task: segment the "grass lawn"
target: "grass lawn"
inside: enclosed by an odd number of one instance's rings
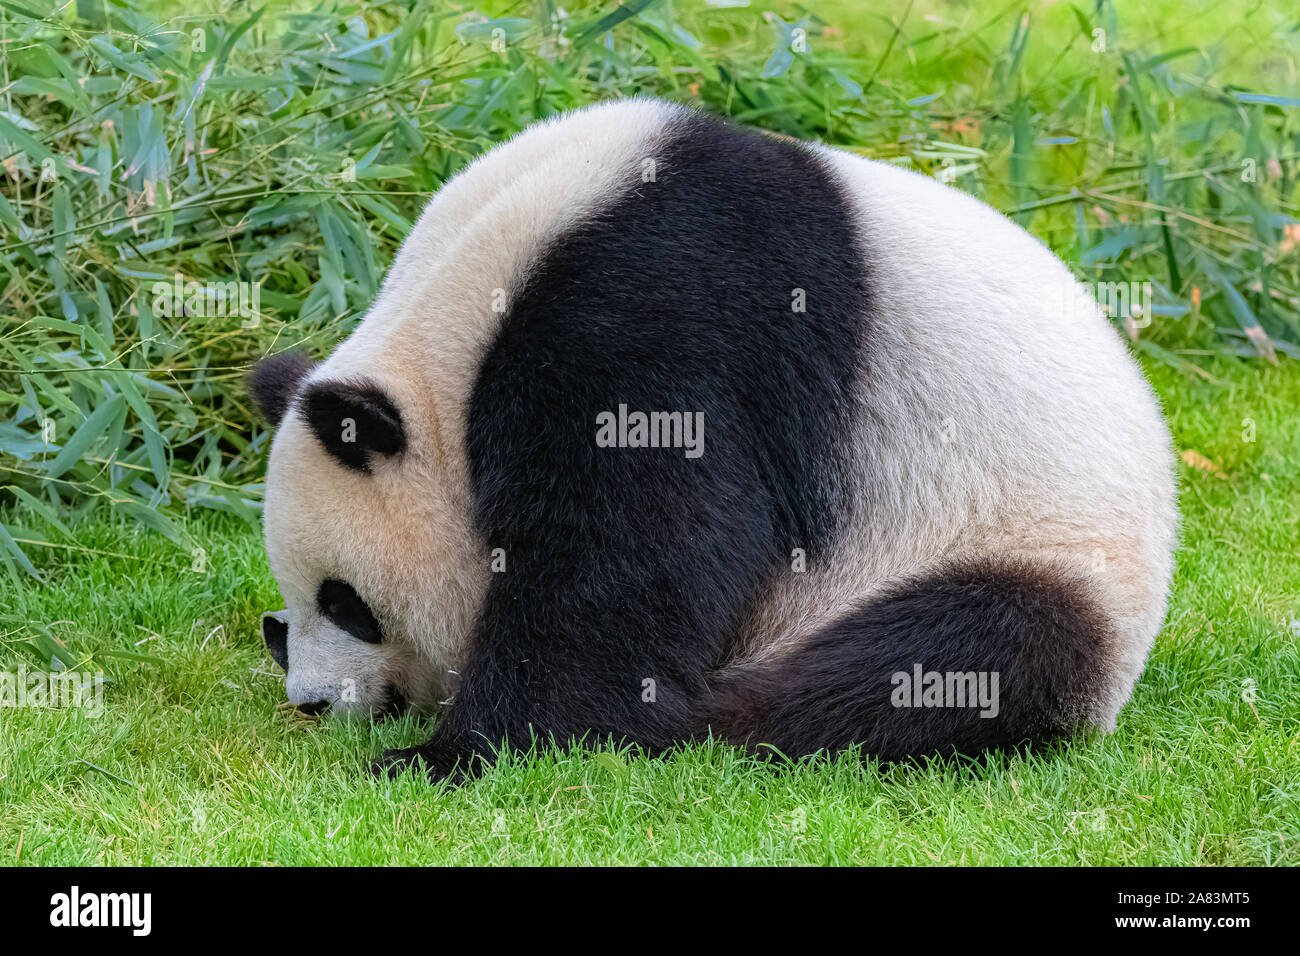
[[[187,529],[208,553],[203,571],[162,538],[126,521],[87,520],[72,526],[75,548],[29,547],[47,581],[16,593],[5,579],[2,660],[13,666],[34,621],[82,655],[99,654],[113,674],[100,717],[72,709],[0,709],[0,862],[29,864],[804,863],[857,864],[1300,864],[1300,560],[1300,372],[1285,356],[1277,369],[1221,358],[1205,365],[1215,383],[1187,378],[1165,366],[1147,365],[1168,409],[1178,447],[1202,467],[1182,467],[1185,531],[1168,621],[1117,731],[1031,754],[993,757],[982,767],[954,760],[880,770],[845,758],[772,770],[720,746],[695,748],[669,760],[646,760],[628,753],[529,758],[502,765],[463,789],[448,791],[408,779],[383,783],[367,776],[366,764],[381,748],[419,743],[432,726],[428,718],[376,724],[302,718],[284,704],[283,678],[260,644],[256,616],[281,605],[256,531],[232,516],[204,513]],[[157,663],[102,656],[104,651],[126,651],[159,659]]]

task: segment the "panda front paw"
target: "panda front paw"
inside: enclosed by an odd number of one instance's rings
[[[466,760],[457,755],[447,753],[430,744],[417,747],[388,750],[376,761],[371,764],[371,773],[380,778],[395,779],[410,770],[415,776],[423,776],[433,783],[446,781],[453,786],[463,782],[466,777]]]

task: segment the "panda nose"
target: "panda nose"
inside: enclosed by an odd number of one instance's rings
[[[287,646],[288,624],[280,617],[285,611],[267,612],[262,615],[262,631],[265,643],[272,658],[281,668],[287,672],[289,668]]]
[[[311,716],[317,716],[330,706],[329,700],[319,700],[314,702],[301,704],[296,705],[296,709],[302,713]]]

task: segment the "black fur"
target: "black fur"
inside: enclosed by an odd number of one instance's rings
[[[698,733],[711,732],[752,749],[767,745],[789,758],[861,745],[863,753],[888,761],[914,756],[957,752],[967,754],[1067,735],[1095,715],[1116,652],[1105,617],[1081,584],[1051,567],[1010,564],[955,567],[933,577],[903,586],[824,630],[782,660],[735,669],[718,679],[701,712]],[[924,671],[998,674],[997,715],[983,718],[977,706],[895,707],[893,674],[913,674],[917,664]]]
[[[314,367],[314,362],[306,352],[299,350],[289,350],[263,359],[254,366],[249,376],[249,389],[263,417],[273,426],[278,426],[296,393],[303,378]]]
[[[355,470],[368,473],[370,469],[370,453],[374,452],[389,456],[398,454],[406,448],[406,438],[400,412],[388,396],[375,384],[363,381],[325,381],[310,384],[304,393],[300,407],[303,416],[322,445],[340,463]]]
[[[288,671],[288,657],[287,646],[288,628],[287,624],[268,614],[262,617],[262,626],[264,641],[272,658],[283,670]]]
[[[871,300],[847,205],[819,157],[805,148],[694,116],[676,127],[656,156],[657,182],[635,182],[623,198],[555,242],[526,278],[482,364],[469,406],[467,440],[477,526],[489,546],[506,550],[507,571],[493,575],[453,708],[426,747],[390,754],[387,763],[418,756],[433,775],[475,769],[477,757],[499,743],[526,748],[532,734],[558,742],[609,735],[661,750],[689,735],[712,674],[725,658],[744,605],[795,547],[817,556],[832,539],[844,509],[841,448]],[[596,416],[623,403],[633,410],[704,412],[706,441],[704,456],[689,460],[681,449],[597,448]],[[805,290],[806,312],[792,310],[796,289]]]
[[[317,594],[317,605],[321,613],[338,627],[354,637],[368,643],[382,643],[383,633],[379,622],[369,606],[347,582],[335,579],[326,579],[320,584]]]

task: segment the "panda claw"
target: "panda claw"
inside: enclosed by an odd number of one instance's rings
[[[423,775],[431,783],[436,783],[444,780],[453,785],[463,781],[464,775],[460,761],[455,759],[440,759],[429,752],[428,747],[413,747],[385,751],[370,767],[372,775],[384,779],[395,780],[409,771],[418,777]]]
[[[414,769],[416,762],[419,758],[419,748],[385,750],[380,758],[370,763],[370,771],[373,776],[390,779],[394,779],[400,776],[408,769]]]

